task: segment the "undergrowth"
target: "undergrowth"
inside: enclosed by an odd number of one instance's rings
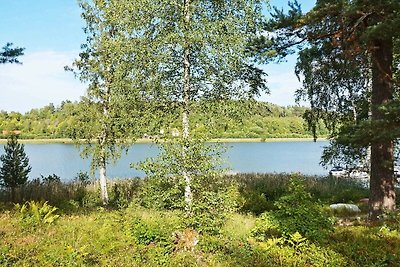
[[[104,208],[98,200],[98,186],[92,183],[72,185],[67,191],[76,193],[63,193],[54,198],[50,192],[40,195],[51,184],[59,190],[70,185],[55,180],[37,183],[36,201],[24,202],[14,207],[6,202],[0,202],[0,266],[316,266],[370,266],[397,266],[400,261],[400,217],[398,213],[385,214],[381,224],[372,226],[362,222],[357,225],[343,226],[333,225],[324,208],[333,201],[357,202],[360,197],[364,197],[365,189],[354,183],[338,180],[273,174],[269,175],[252,174],[225,177],[223,183],[236,186],[237,202],[242,204],[240,211],[228,213],[218,231],[199,231],[186,222],[187,218],[182,210],[155,209],[141,206],[140,197],[145,189],[144,180],[113,181],[110,185],[110,205]],[[257,199],[265,199],[257,208],[248,203],[257,203]],[[77,194],[78,185],[82,194]]]

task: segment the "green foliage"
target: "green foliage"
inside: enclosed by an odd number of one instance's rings
[[[86,172],[80,171],[80,173],[79,171],[74,179],[74,181],[82,185],[88,185],[90,182],[90,177],[88,173]]]
[[[262,241],[266,241],[272,238],[278,238],[282,235],[282,231],[280,230],[279,221],[269,212],[264,212],[258,217],[256,221],[255,226],[252,230],[252,236],[256,238],[257,240]]]
[[[268,255],[272,258],[277,258],[277,260],[270,262],[271,266],[330,266],[334,267],[339,266],[351,266],[348,260],[333,249],[329,248],[321,247],[311,242],[297,232],[285,238],[272,238],[258,244],[260,249],[268,251]]]
[[[238,195],[237,190],[235,185],[229,185],[224,183],[219,155],[222,153],[221,148],[216,145],[210,144],[206,144],[202,141],[178,139],[162,143],[161,148],[161,152],[157,159],[149,159],[138,166],[145,171],[147,176],[141,196],[141,204],[147,207],[151,207],[161,209],[177,209],[186,211],[186,220],[188,227],[192,227],[202,232],[217,232],[224,220],[225,213],[234,210],[237,203]],[[189,175],[192,195],[193,196],[189,208],[185,200],[185,188],[186,184],[185,175]],[[190,141],[190,145],[186,143]]]
[[[139,187],[143,185],[143,181],[138,178],[137,179],[123,180],[119,180],[115,181],[115,180],[111,183],[110,198],[110,205],[119,209],[126,208],[134,201],[137,201],[139,193],[140,188]]]
[[[11,43],[7,43],[0,51],[0,64],[13,63],[20,63],[18,59],[18,57],[24,55],[23,50],[24,52],[24,48],[15,48],[11,47],[14,45]]]
[[[61,178],[55,174],[51,174],[53,175],[47,175],[49,176],[45,177],[42,175],[41,174],[41,179],[42,183],[47,184],[57,183],[61,183]]]
[[[267,238],[270,236],[274,237],[282,235],[287,237],[297,232],[313,240],[323,240],[332,231],[333,227],[332,222],[322,212],[320,204],[313,199],[310,194],[305,191],[304,181],[303,181],[295,177],[289,181],[289,190],[288,194],[281,197],[274,203],[276,210],[263,214],[258,220],[255,228],[253,232],[254,236],[263,239]]]
[[[21,223],[25,226],[34,228],[43,225],[49,225],[54,223],[60,216],[54,213],[59,209],[50,205],[46,202],[41,202],[29,201],[22,205],[18,204],[15,204],[15,208],[20,217]]]
[[[133,206],[127,209],[127,219],[124,227],[126,234],[134,243],[138,250],[138,254],[133,257],[137,265],[152,266],[168,266],[172,258],[172,254],[178,243],[176,234],[182,227],[182,214],[178,212],[157,212],[150,210],[144,210],[137,207]]]
[[[251,212],[255,214],[260,214],[263,212],[274,208],[273,203],[280,197],[287,192],[288,182],[291,176],[290,174],[237,174],[237,175],[224,177],[226,179],[237,182],[239,186],[239,192],[243,203],[240,209],[244,212]]]
[[[12,192],[12,201],[15,201],[15,188],[21,185],[25,184],[28,178],[28,174],[31,170],[31,167],[29,165],[29,159],[26,155],[24,149],[24,145],[18,143],[17,136],[12,134],[8,139],[7,144],[4,148],[5,154],[1,155],[0,158],[2,165],[0,168],[0,185],[11,188]]]
[[[303,87],[296,92],[298,100],[304,99],[310,103],[311,109],[304,116],[315,136],[318,123],[323,120],[333,140],[333,147],[325,151],[324,162],[331,161],[330,157],[340,156],[340,160],[347,161],[365,159],[367,147],[371,147],[370,200],[370,218],[375,221],[385,209],[395,210],[395,196],[393,170],[393,144],[399,137],[398,102],[399,83],[398,76],[398,50],[400,33],[398,29],[400,2],[391,0],[373,1],[350,1],[322,0],[316,2],[315,7],[305,15],[297,1],[289,2],[289,10],[286,14],[283,10],[275,9],[266,29],[273,33],[275,39],[266,41],[262,38],[254,43],[260,46],[259,55],[264,58],[269,55],[265,50],[273,50],[273,55],[281,59],[295,52],[295,48],[300,49],[295,73],[303,77]]]
[[[55,174],[47,176],[42,176],[38,178],[30,180],[15,191],[15,201],[18,202],[33,201],[42,202],[46,201],[50,204],[61,208],[65,211],[76,210],[80,208],[94,208],[100,201],[98,194],[98,187],[92,185],[90,181],[88,181],[86,176],[82,177],[82,179],[77,178],[69,182],[64,182]],[[4,201],[7,202],[11,200],[11,196],[5,191],[0,191],[0,201]]]
[[[210,266],[257,266],[261,267],[282,266],[310,266],[323,267],[327,266],[338,267],[381,266],[396,267],[400,259],[400,234],[395,228],[398,221],[388,218],[385,225],[351,226],[335,227],[330,236],[321,242],[315,242],[304,235],[294,232],[284,237],[272,237],[257,241],[248,237],[255,219],[253,216],[235,213],[229,219],[219,235],[200,234],[190,229],[185,229],[183,212],[158,211],[131,205],[128,209],[111,210],[101,209],[64,215],[58,218],[56,224],[52,225],[51,229],[41,228],[36,231],[27,231],[20,225],[20,214],[6,211],[0,212],[0,266],[7,266]],[[187,240],[193,240],[193,235],[199,239],[195,246],[187,246]]]
[[[226,176],[227,183],[233,181],[237,183],[239,191],[242,212],[251,212],[258,215],[266,211],[274,210],[277,208],[274,204],[278,199],[288,193],[289,181],[293,175],[284,173],[278,174],[256,174],[239,174],[231,176]],[[368,197],[369,191],[363,184],[356,180],[348,179],[340,179],[333,177],[325,177],[303,176],[306,189],[306,191],[310,192],[314,199],[319,199],[323,204],[342,203],[357,203],[360,199]]]
[[[164,224],[164,221],[157,221],[159,220],[153,221],[144,221],[140,218],[132,218],[129,228],[130,233],[137,243],[143,245],[157,244],[158,246],[167,247],[171,249],[173,244],[173,236],[172,234],[175,229],[171,229],[169,225]]]
[[[223,105],[219,103],[193,103],[192,108],[192,132],[194,136],[199,137],[205,136],[215,138],[297,138],[312,137],[306,126],[306,122],[301,116],[308,108],[296,106],[283,107],[264,102],[238,101],[232,101]],[[12,131],[17,129],[22,131],[20,139],[32,139],[77,138],[82,135],[82,131],[89,128],[88,119],[84,119],[83,115],[89,116],[84,101],[76,102],[64,101],[58,106],[48,105],[38,109],[34,109],[24,114],[16,112],[0,112],[0,130]],[[156,103],[147,105],[152,107],[146,107],[154,115],[144,114],[140,115],[149,123],[139,124],[141,129],[130,130],[129,137],[158,136],[161,129],[168,133],[167,129],[179,128],[180,121],[176,114],[168,114],[172,111],[158,105],[156,111]],[[322,125],[318,132],[318,136],[327,136],[329,131]],[[251,130],[258,128],[257,133]],[[169,107],[175,103],[168,103]]]

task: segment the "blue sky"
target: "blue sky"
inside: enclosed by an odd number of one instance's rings
[[[12,64],[0,65],[0,110],[26,112],[33,108],[39,108],[50,103],[59,104],[64,100],[78,100],[85,93],[85,86],[75,79],[72,74],[64,71],[63,67],[72,63],[79,53],[80,45],[84,42],[85,38],[82,28],[84,23],[80,17],[80,10],[76,0],[0,0],[0,4],[3,12],[0,18],[0,46],[4,46],[8,42],[12,42],[18,46],[26,48],[25,55],[21,58],[23,65]],[[271,95],[262,95],[261,100],[283,105],[294,105],[294,90],[300,86],[294,74],[295,57],[291,57],[286,63],[268,65],[264,67],[268,75],[268,85],[271,91]],[[299,0],[304,10],[309,10],[314,4],[316,0]],[[272,0],[270,5],[285,6],[288,1],[278,0]]]

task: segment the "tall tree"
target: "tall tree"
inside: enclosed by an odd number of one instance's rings
[[[17,136],[13,134],[8,138],[7,144],[4,146],[5,154],[0,156],[0,161],[2,162],[2,166],[0,168],[0,184],[11,189],[11,198],[14,203],[15,201],[15,191],[18,186],[25,184],[28,178],[28,175],[32,168],[29,165],[29,160],[24,150],[24,145],[18,143]]]
[[[7,43],[0,51],[0,64],[11,63],[20,63],[20,60],[19,62],[18,57],[23,55],[24,54],[23,52],[24,48],[15,48],[11,47],[14,45],[11,43]]]
[[[94,1],[99,3],[108,3],[109,11],[119,15],[121,26],[131,38],[131,50],[137,63],[133,71],[136,75],[141,74],[139,82],[148,88],[148,94],[157,99],[165,99],[179,104],[178,109],[182,119],[181,132],[184,146],[183,155],[189,150],[191,108],[194,103],[204,99],[213,100],[223,100],[237,98],[251,97],[266,89],[264,81],[263,72],[254,66],[247,48],[248,41],[258,35],[263,18],[261,13],[263,0],[214,1],[204,0],[159,0],[155,1],[145,0],[134,1],[122,0]],[[193,196],[191,190],[191,177],[189,171],[181,170],[185,180],[185,199],[189,210]]]
[[[87,36],[86,43],[82,45],[82,51],[79,58],[75,61],[72,68],[65,68],[75,72],[81,81],[88,84],[87,95],[82,99],[80,115],[75,128],[73,136],[79,144],[81,139],[86,139],[86,143],[82,148],[82,155],[86,157],[91,156],[92,160],[92,170],[98,169],[103,204],[108,204],[107,178],[106,169],[108,161],[114,161],[118,159],[123,151],[128,148],[127,141],[128,137],[134,138],[140,135],[140,122],[141,116],[138,112],[139,94],[135,89],[140,87],[133,86],[129,79],[131,68],[131,58],[126,47],[128,43],[123,34],[116,24],[118,18],[118,14],[107,13],[106,1],[96,1],[92,4],[84,0],[80,4],[83,11],[82,16],[86,22],[85,32]]]
[[[373,1],[369,0],[318,0],[314,8],[306,14],[302,13],[300,5],[295,1],[290,3],[290,9],[287,14],[275,8],[272,20],[268,24],[267,29],[274,32],[274,38],[271,42],[259,39],[253,45],[261,57],[274,55],[280,58],[294,52],[296,47],[300,49],[296,73],[304,75],[303,88],[297,92],[299,96],[309,99],[312,109],[306,116],[315,132],[315,125],[320,119],[324,120],[331,131],[334,143],[348,151],[359,151],[371,146],[370,194],[370,218],[374,220],[385,210],[395,210],[395,197],[393,167],[393,141],[399,138],[398,122],[393,119],[398,112],[398,76],[392,74],[399,69],[393,60],[394,48],[399,45],[400,2],[396,0]]]

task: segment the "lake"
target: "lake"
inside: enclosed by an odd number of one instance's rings
[[[324,146],[328,145],[328,141],[298,141],[296,142],[276,142],[254,143],[225,143],[228,149],[224,156],[228,166],[235,172],[241,172],[245,173],[258,172],[262,173],[269,172],[299,172],[304,174],[317,175],[325,175],[329,172],[319,165],[321,155]],[[60,176],[62,180],[69,180],[74,178],[79,171],[90,171],[90,163],[89,159],[82,159],[77,148],[70,144],[25,144],[25,151],[29,158],[32,169],[30,174],[30,178],[36,178],[43,174],[45,176],[53,174]],[[116,178],[135,177],[136,176],[143,177],[144,173],[140,171],[130,168],[130,163],[141,161],[149,157],[153,157],[157,155],[158,149],[155,145],[149,144],[136,144],[131,147],[128,153],[123,155],[116,165],[109,165],[107,173],[109,177]],[[0,154],[4,153],[3,144],[0,147]]]

